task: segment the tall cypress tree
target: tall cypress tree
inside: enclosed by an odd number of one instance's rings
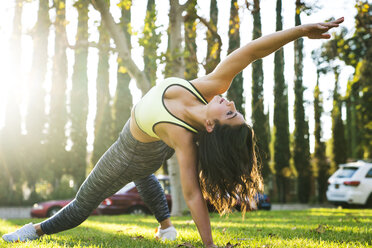
[[[263,80],[264,78],[263,72],[262,59],[259,59],[252,63],[252,119],[253,127],[257,139],[257,143],[259,150],[259,154],[261,159],[262,167],[262,174],[265,179],[267,178],[270,172],[269,163],[270,158],[269,143],[269,129],[267,129],[268,118],[269,117],[265,115],[264,110]],[[261,25],[260,4],[260,0],[254,0],[254,7],[252,12],[253,18],[253,39],[256,39],[262,36]]]
[[[230,54],[235,50],[240,47],[240,24],[239,11],[239,7],[236,0],[231,0],[230,14],[229,27],[229,44],[227,53]],[[243,91],[243,80],[242,71],[235,76],[235,77],[228,91],[227,90],[227,95],[228,99],[233,100],[235,104],[237,110],[245,116],[244,102]]]
[[[50,95],[51,96],[49,118],[49,128],[48,132],[47,143],[49,150],[48,154],[49,156],[48,162],[49,168],[48,172],[51,173],[51,180],[54,186],[54,189],[58,189],[61,177],[66,170],[66,167],[69,163],[65,148],[67,140],[65,134],[65,128],[67,121],[66,96],[67,64],[66,47],[67,49],[66,38],[65,0],[55,0],[56,18],[54,23],[55,29],[55,43],[53,62],[52,87]]]
[[[290,157],[289,140],[289,131],[288,108],[288,99],[287,86],[284,77],[284,56],[283,47],[274,53],[274,79],[275,83],[274,88],[274,164],[276,172],[276,180],[279,198],[280,202],[286,202],[287,182],[284,171],[288,169]],[[276,31],[282,30],[282,17],[281,13],[282,7],[282,0],[277,0],[276,9]]]
[[[129,118],[132,105],[132,97],[129,89],[129,85],[131,78],[127,70],[125,63],[119,58],[118,59],[117,84],[114,100],[112,112],[113,120],[113,134],[114,138],[117,138],[124,125]],[[121,2],[121,13],[120,26],[123,32],[128,44],[129,53],[130,55],[131,43],[131,35],[130,31],[131,15],[131,0],[126,0]]]
[[[156,73],[158,66],[159,54],[158,56],[157,52],[160,42],[161,34],[157,30],[159,26],[156,26],[157,14],[155,7],[155,0],[148,0],[147,5],[145,21],[145,25],[142,32],[143,36],[139,40],[140,45],[144,48],[144,71],[150,81],[152,86],[155,85],[157,77]]]
[[[294,70],[295,74],[294,81],[295,102],[294,107],[294,118],[295,122],[293,155],[294,163],[298,173],[297,183],[298,187],[297,195],[300,202],[305,203],[309,202],[311,183],[311,173],[310,162],[309,139],[307,126],[308,126],[305,116],[303,96],[304,89],[303,84],[303,39],[299,37],[294,43]],[[301,9],[303,5],[300,0],[296,0],[295,24],[296,26],[301,25],[301,18],[300,20]]]
[[[208,29],[206,34],[207,44],[207,50],[205,70],[206,70],[206,74],[208,74],[213,71],[220,61],[220,44],[218,40],[217,33],[218,11],[217,4],[217,0],[211,0],[210,5],[210,17],[209,24],[211,28],[215,31],[215,33]]]
[[[339,75],[339,71],[338,67],[334,67],[335,85],[333,95],[332,123],[332,152],[331,165],[331,169],[330,173],[333,173],[337,169],[338,165],[346,162],[347,156],[347,151],[346,142],[344,134],[344,126],[341,114],[341,109],[342,103],[338,91]]]
[[[112,122],[110,100],[111,99],[109,89],[109,57],[110,41],[110,37],[102,21],[99,27],[99,40],[98,44],[99,50],[99,57],[97,71],[97,78],[96,82],[97,94],[97,107],[95,121],[95,137],[93,147],[93,153],[91,159],[93,166],[111,145],[113,143],[112,132]]]
[[[197,78],[198,68],[198,63],[196,55],[197,50],[196,41],[196,8],[197,0],[191,0],[187,7],[186,12],[187,12],[184,20],[185,40],[185,52],[184,56],[185,64],[185,80],[191,80]]]
[[[76,37],[75,56],[75,63],[73,68],[71,100],[71,139],[73,144],[71,150],[72,161],[70,164],[73,166],[70,168],[76,184],[77,189],[81,185],[85,178],[87,165],[86,159],[87,155],[87,132],[86,127],[88,111],[88,80],[87,76],[88,42],[88,10],[89,2],[84,0],[78,0],[74,5],[78,12],[78,24]]]
[[[325,144],[321,140],[322,131],[321,122],[321,116],[323,111],[322,104],[321,93],[319,89],[319,82],[320,70],[317,70],[317,80],[316,85],[314,91],[314,114],[315,126],[314,131],[315,141],[314,156],[313,154],[317,179],[317,188],[318,202],[323,203],[325,200],[325,195],[327,188],[327,181],[330,175],[329,172],[329,166],[326,160],[325,151]]]

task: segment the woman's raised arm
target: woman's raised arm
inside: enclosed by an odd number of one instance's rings
[[[216,95],[221,94],[227,91],[234,77],[251,63],[256,60],[264,57],[276,51],[286,44],[301,37],[306,36],[312,39],[326,39],[331,37],[327,32],[331,28],[336,27],[343,22],[344,18],[340,18],[334,21],[321,23],[300,25],[292,28],[280,31],[274,33],[254,40],[242,47],[236,50],[229,55],[217,66],[213,72],[199,79],[194,80],[193,82],[208,99]]]

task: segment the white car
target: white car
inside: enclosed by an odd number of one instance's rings
[[[328,189],[326,193],[327,200],[337,205],[364,205],[368,207],[372,208],[372,164],[364,161],[358,161],[353,163],[341,164],[338,170],[329,178],[328,183]]]

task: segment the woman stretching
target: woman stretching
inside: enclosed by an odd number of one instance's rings
[[[327,31],[343,22],[343,18],[331,22],[302,25],[259,38],[236,50],[224,59],[212,73],[189,82],[179,78],[169,78],[153,87],[132,110],[131,117],[124,127],[117,140],[101,158],[80,188],[74,200],[52,217],[38,224],[31,223],[12,233],[3,235],[3,239],[8,242],[34,240],[45,234],[52,234],[75,227],[82,223],[101,202],[131,181],[135,182],[140,193],[160,224],[157,238],[175,240],[177,233],[170,220],[170,216],[164,193],[153,174],[175,151],[180,169],[180,176],[184,196],[205,247],[216,247],[213,242],[208,211],[204,199],[208,198],[220,213],[227,211],[234,206],[237,200],[241,201],[243,211],[258,191],[262,190],[263,185],[259,167],[256,161],[254,134],[241,113],[237,112],[233,102],[225,99],[219,95],[227,91],[234,77],[251,63],[272,53],[286,44],[304,36],[314,39],[331,38]]]

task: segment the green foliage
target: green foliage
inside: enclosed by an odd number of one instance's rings
[[[298,247],[315,248],[320,247],[324,248],[371,247],[372,210],[313,209],[298,211],[289,210],[285,211],[255,211],[247,213],[244,221],[239,213],[234,213],[226,217],[221,217],[216,214],[211,214],[211,223],[214,242],[219,247],[259,247],[293,248]],[[119,216],[93,216],[77,228],[56,234],[48,235],[39,240],[22,243],[6,244],[0,240],[0,245],[7,247],[49,248],[56,247],[88,247],[92,248],[105,247],[131,247],[135,248],[174,247],[204,247],[201,241],[196,227],[191,222],[191,216],[179,217],[172,217],[173,222],[179,234],[178,240],[162,242],[154,238],[154,231],[158,224],[153,216],[141,216],[121,215]],[[0,235],[16,230],[20,226],[33,220],[27,219],[19,220],[0,220]],[[33,218],[34,223],[40,221]]]
[[[303,95],[304,90],[303,81],[303,39],[301,38],[294,41],[294,52],[295,56],[294,61],[294,73],[295,71],[294,88],[295,99],[294,108],[294,113],[295,127],[294,131],[293,154],[294,165],[298,174],[297,180],[298,198],[301,203],[305,203],[309,202],[311,183],[310,152],[308,123],[305,119],[305,115]],[[296,8],[295,21],[295,26],[301,25],[300,12],[298,8]]]
[[[348,150],[349,155],[355,159],[368,158],[372,158],[372,146],[371,142],[372,134],[372,87],[370,81],[371,75],[371,70],[366,68],[371,68],[370,62],[372,58],[372,41],[371,37],[372,33],[372,4],[367,1],[358,1],[355,6],[357,10],[355,18],[355,29],[354,34],[349,38],[347,29],[342,29],[340,33],[334,35],[334,39],[326,43],[323,49],[324,53],[331,59],[337,58],[354,67],[355,69],[354,79],[349,83],[348,90],[345,100],[347,104],[347,132],[348,142],[351,146]]]
[[[274,88],[274,137],[275,135],[274,144],[274,150],[273,159],[276,172],[276,182],[278,187],[279,199],[282,203],[286,201],[287,183],[286,177],[288,176],[286,172],[289,171],[290,150],[289,145],[289,131],[288,108],[288,97],[287,88],[284,77],[284,60],[283,47],[274,53],[274,79],[275,83]],[[281,0],[277,0],[276,17],[277,22],[276,27],[277,31],[282,29],[282,19],[281,12],[282,4]]]
[[[235,50],[240,47],[240,27],[239,8],[237,0],[231,0],[230,14],[229,27],[229,39],[228,54],[232,53]],[[242,71],[235,76],[235,77],[227,93],[227,98],[234,101],[237,110],[245,117],[245,106],[243,92],[244,91],[243,86],[243,80]]]
[[[270,137],[269,116],[264,113],[263,77],[263,73],[262,58],[252,63],[252,119],[253,127],[255,134],[259,151],[259,155],[261,160],[262,172],[264,179],[266,179],[270,173],[269,161],[270,161],[269,141]],[[254,1],[255,6],[252,12],[253,18],[253,25],[254,25],[252,37],[255,39],[259,38],[262,34],[261,27],[261,17],[260,12],[259,1]]]

